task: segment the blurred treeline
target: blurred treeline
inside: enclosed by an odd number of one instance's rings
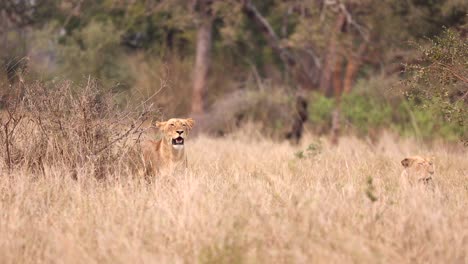
[[[96,78],[103,89],[110,89],[116,93],[119,104],[135,104],[149,99],[159,106],[164,117],[196,115],[208,132],[223,134],[249,120],[263,124],[266,133],[276,137],[300,138],[304,127],[318,133],[330,133],[335,137],[341,133],[354,133],[375,138],[383,128],[427,138],[438,136],[454,140],[466,135],[466,126],[463,121],[466,114],[467,66],[466,50],[468,1],[461,0],[200,0],[1,0],[0,5],[0,60],[3,69],[0,73],[1,93],[0,103],[4,108],[14,90],[32,81],[51,82],[63,79],[79,83],[86,82],[88,78]],[[457,80],[443,74],[435,81],[425,76],[417,80],[411,79],[436,60],[449,60],[448,71],[463,76]],[[443,45],[437,56],[425,54],[438,45]],[[447,110],[442,104],[457,105],[462,107]],[[427,82],[441,84],[430,88]],[[454,63],[454,53],[460,63]]]

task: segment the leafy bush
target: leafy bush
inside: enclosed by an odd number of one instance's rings
[[[325,131],[330,129],[332,112],[335,106],[335,101],[333,98],[329,98],[319,93],[312,93],[309,99],[308,109],[309,119],[313,126],[317,132]]]
[[[378,128],[389,124],[391,120],[391,107],[380,99],[370,96],[370,94],[366,92],[353,93],[343,96],[341,104],[341,111],[347,125],[360,134],[366,134],[370,128]],[[309,112],[309,120],[317,132],[325,132],[329,130],[331,126],[332,113],[335,108],[335,99],[327,97],[318,93],[313,93],[309,102],[308,110]]]
[[[438,130],[445,135],[454,133],[460,135],[468,144],[468,138],[465,131],[468,114],[468,65],[467,61],[468,55],[468,44],[465,37],[459,33],[448,29],[439,37],[434,38],[428,46],[418,46],[421,53],[421,58],[416,62],[406,66],[406,72],[408,77],[404,82],[405,89],[405,94],[414,105],[428,111],[438,120],[438,116],[442,116],[445,121],[451,124],[443,125],[439,123],[440,127]],[[455,128],[452,124],[458,124],[459,128]],[[426,124],[432,121],[426,120]]]
[[[315,140],[314,142],[310,143],[306,149],[305,150],[301,150],[295,153],[296,158],[300,159],[307,158],[312,158],[322,153],[323,148],[322,143],[320,140]]]
[[[110,21],[107,22],[95,21],[90,23],[82,29],[74,32],[70,38],[64,39],[63,45],[58,45],[58,55],[60,67],[60,71],[67,77],[75,81],[80,81],[91,76],[99,81],[109,87],[127,88],[132,83],[132,79],[129,73],[127,64],[125,62],[125,53],[123,48],[120,44],[121,40],[121,34]]]
[[[426,107],[420,107],[419,103],[412,100],[405,100],[400,103],[393,115],[398,118],[398,122],[395,122],[393,128],[400,133],[404,135],[414,135],[426,139],[430,139],[436,137],[441,137],[450,141],[456,141],[467,136],[467,132],[463,125],[452,122],[446,122],[444,114],[439,107],[440,102],[435,101],[438,99],[434,98],[432,103],[426,102]]]
[[[364,134],[368,132],[370,128],[380,128],[389,125],[391,121],[391,106],[378,98],[363,94],[352,93],[347,95],[343,96],[341,108],[344,118],[355,127],[360,134]]]
[[[361,136],[366,136],[385,128],[388,128],[397,132],[402,135],[419,137],[425,139],[430,139],[439,137],[451,141],[456,141],[460,138],[467,138],[467,131],[462,121],[459,117],[458,122],[446,122],[447,114],[441,107],[444,103],[441,98],[436,97],[429,99],[416,99],[412,97],[406,98],[398,94],[392,93],[392,89],[388,89],[391,85],[392,81],[379,78],[372,78],[368,80],[362,80],[358,82],[354,90],[349,94],[343,96],[340,107],[345,127],[347,132],[356,133]],[[309,120],[314,131],[321,133],[329,131],[331,124],[332,113],[335,108],[335,99],[327,97],[319,93],[312,93],[310,97],[308,109],[309,113]],[[464,104],[460,100],[457,104]],[[462,106],[454,106],[459,108]]]

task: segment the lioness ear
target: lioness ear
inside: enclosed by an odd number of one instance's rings
[[[402,166],[406,168],[407,167],[409,167],[412,163],[412,159],[408,158],[406,158],[401,161]]]
[[[189,128],[190,129],[192,129],[195,123],[195,121],[191,118],[187,118],[189,119],[185,119],[185,121],[187,125]]]
[[[429,164],[433,165],[431,164],[434,164],[435,158],[434,156],[429,156],[431,157],[426,158],[426,160]]]
[[[156,122],[156,128],[157,126],[160,130],[161,129],[165,126],[167,122]]]

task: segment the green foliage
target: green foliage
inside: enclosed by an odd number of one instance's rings
[[[300,159],[307,158],[312,158],[322,153],[322,143],[320,140],[316,140],[308,145],[308,147],[303,151],[299,151],[295,153],[296,158]]]
[[[398,95],[391,95],[388,87],[389,83],[384,83],[378,77],[376,80],[372,79],[368,81],[359,82],[354,91],[349,94],[343,96],[340,107],[342,115],[343,123],[347,132],[354,132],[361,136],[367,136],[371,132],[386,128],[389,128],[405,136],[414,136],[425,139],[428,139],[440,137],[450,141],[456,141],[460,138],[467,138],[466,126],[458,122],[446,122],[446,112],[440,108],[441,103],[439,98],[432,98],[430,101],[426,100],[422,108],[420,100],[410,99],[405,98]],[[313,93],[309,102],[309,120],[313,129],[319,132],[324,131],[328,131],[330,127],[331,115],[335,107],[334,99],[325,96],[318,93]],[[302,158],[306,156],[306,152],[302,151],[296,154],[297,158]],[[382,87],[375,87],[378,82],[382,83]]]
[[[245,254],[246,246],[243,240],[243,235],[242,231],[244,224],[241,220],[240,222],[234,223],[233,228],[228,234],[225,238],[210,245],[207,245],[202,248],[199,256],[198,257],[198,262],[205,264],[236,264],[245,263],[247,260],[247,255]]]
[[[398,122],[394,122],[394,128],[403,135],[414,135],[424,139],[430,139],[436,137],[441,137],[450,141],[456,141],[462,138],[466,138],[468,135],[465,127],[457,123],[451,122],[445,122],[444,113],[440,111],[439,104],[434,97],[433,102],[426,102],[427,106],[423,108],[417,103],[411,100],[402,102],[398,107],[397,110],[394,114]]]
[[[343,96],[341,108],[344,118],[354,126],[360,134],[366,134],[370,128],[380,128],[390,124],[391,120],[391,106],[379,98],[369,96],[368,94],[351,93],[347,95]]]
[[[105,22],[94,22],[90,23],[80,31],[75,31],[71,38],[67,38],[59,47],[59,58],[60,70],[65,76],[74,80],[80,80],[89,76],[96,78],[102,83],[109,86],[123,88],[128,87],[132,81],[128,72],[127,66],[124,62],[125,54],[123,49],[120,45],[120,33],[110,21]]]
[[[348,21],[337,36],[337,47],[345,57],[349,54],[358,54],[357,47],[366,40],[368,45],[358,74],[360,78],[351,94],[343,96],[340,107],[346,130],[366,135],[376,129],[390,127],[402,133],[424,137],[439,135],[449,139],[466,134],[467,102],[467,65],[468,51],[466,38],[452,30],[443,30],[443,26],[464,32],[468,2],[460,0],[325,1],[307,0],[297,1],[251,0],[278,37],[278,46],[294,55],[296,62],[294,67],[284,65],[265,33],[265,29],[247,17],[241,0],[210,1],[210,14],[213,18],[212,62],[208,83],[207,104],[212,107],[221,100],[236,106],[231,115],[235,120],[248,119],[264,124],[267,133],[279,134],[289,129],[294,110],[294,96],[285,88],[297,85],[302,77],[307,76],[307,88],[316,88],[313,80],[321,78],[318,65],[325,68],[330,45],[330,34],[335,28],[339,10],[344,7],[349,12]],[[89,76],[97,78],[104,87],[130,88],[127,93],[122,93],[122,103],[135,104],[151,96],[163,86],[159,94],[151,98],[152,102],[163,108],[167,115],[185,115],[190,111],[191,85],[198,22],[197,1],[171,0],[150,1],[142,0],[125,1],[105,0],[44,0],[40,1],[14,1],[18,12],[8,24],[0,20],[0,26],[9,29],[1,31],[5,44],[0,56],[8,62],[21,59],[32,51],[44,60],[31,59],[31,72],[40,72],[40,76],[60,76],[80,82]],[[315,132],[328,132],[331,126],[331,116],[337,100],[312,92],[308,106],[309,119]],[[403,58],[410,61],[416,57],[415,48],[421,52],[421,60],[407,66],[406,99],[396,96],[390,98],[381,91],[390,85],[381,81],[394,80]],[[227,98],[236,89],[249,86],[253,79],[266,89],[253,90],[248,88],[243,99]],[[407,43],[427,36],[435,38],[427,45],[427,39],[418,47],[408,47]],[[20,21],[28,21],[27,29],[33,32],[30,36],[21,30],[25,25]],[[376,71],[381,71],[386,78],[376,78]],[[5,4],[0,4],[0,11],[5,11]],[[217,111],[228,112],[228,107]]]
[[[316,92],[311,94],[309,101],[308,108],[309,120],[313,125],[314,127],[318,127],[324,129],[330,127],[331,114],[333,110],[335,105],[335,101],[333,98],[329,98],[319,93]]]
[[[421,53],[421,59],[417,62],[407,66],[408,79],[404,83],[406,88],[405,94],[412,103],[431,113],[436,113],[435,117],[442,116],[446,122],[457,124],[461,128],[457,129],[443,129],[444,133],[449,133],[448,131],[458,130],[465,131],[468,114],[468,43],[465,38],[455,31],[446,29],[441,37],[436,37],[431,41],[429,46],[418,46]],[[466,141],[466,135],[462,135]],[[447,127],[452,127],[452,125],[448,125]]]
[[[305,158],[304,151],[298,151],[294,154],[296,158],[301,159]]]
[[[211,247],[207,247],[203,249],[199,258],[199,263],[206,264],[239,264],[245,262],[245,255],[243,247],[231,242],[223,245],[215,245]]]
[[[378,199],[375,193],[375,188],[373,183],[373,179],[370,175],[367,179],[365,193],[367,198],[372,202],[376,202]]]
[[[372,96],[370,92],[361,93],[353,92],[353,93],[343,96],[341,104],[341,110],[343,117],[349,125],[361,135],[365,135],[370,129],[382,127],[391,123],[391,106],[381,98]],[[335,107],[335,99],[327,97],[318,93],[314,93],[311,98],[308,108],[309,114],[309,119],[313,126],[320,131],[327,131],[330,127],[332,113]]]

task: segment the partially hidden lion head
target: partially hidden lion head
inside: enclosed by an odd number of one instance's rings
[[[184,119],[176,118],[172,118],[168,120],[163,122],[157,122],[156,125],[159,128],[163,135],[163,141],[166,141],[167,144],[172,145],[176,149],[183,149],[185,141],[190,131],[193,127],[195,122],[192,118]]]
[[[423,180],[431,178],[435,171],[434,165],[433,158],[425,158],[418,156],[411,156],[413,157],[409,157],[402,160],[401,163],[405,169],[413,174],[416,174],[419,180]]]

